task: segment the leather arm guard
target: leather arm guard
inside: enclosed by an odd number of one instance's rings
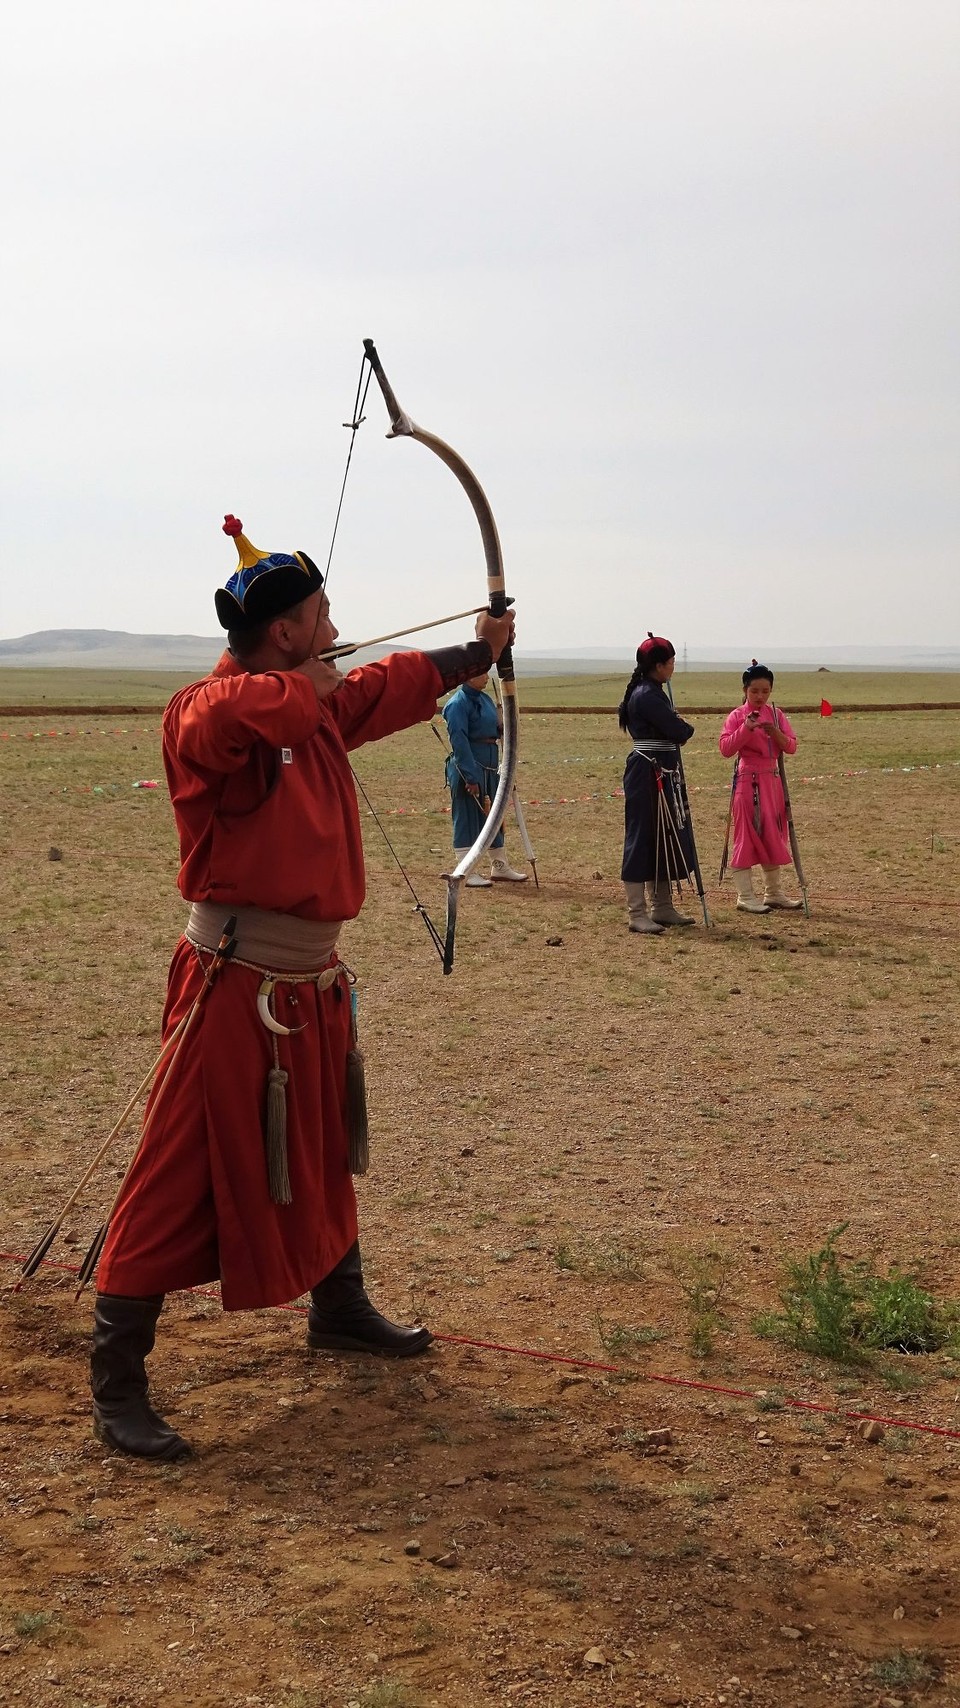
[[[442,681],[442,692],[447,693],[472,678],[489,672],[493,663],[492,648],[487,640],[474,640],[464,645],[430,651],[425,653],[437,669]]]

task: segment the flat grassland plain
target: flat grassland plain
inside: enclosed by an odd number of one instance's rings
[[[157,1404],[196,1445],[194,1462],[160,1469],[105,1454],[90,1433],[86,1361],[91,1309],[62,1265],[76,1265],[112,1197],[135,1140],[135,1121],[68,1217],[46,1269],[0,1303],[0,1690],[5,1701],[76,1708],[155,1703],[293,1708],[422,1708],[451,1705],[881,1705],[960,1702],[960,1350],[866,1352],[841,1331],[838,1359],[760,1331],[782,1307],[787,1262],[808,1260],[842,1226],[816,1282],[825,1315],[844,1316],[830,1281],[905,1270],[940,1302],[960,1298],[957,1088],[960,957],[960,711],[846,714],[843,703],[960,700],[958,676],[783,675],[776,686],[783,707],[832,700],[834,717],[797,716],[800,751],[788,766],[812,915],[743,916],[717,880],[730,774],[715,745],[723,714],[739,697],[737,673],[675,677],[677,705],[707,705],[685,759],[712,924],[648,939],[627,934],[619,885],[624,741],[614,721],[620,677],[523,682],[520,783],[542,883],[463,892],[455,974],[446,980],[392,856],[362,806],[370,891],[362,918],[346,927],[341,952],[360,975],[374,1163],[358,1187],[367,1270],[380,1304],[439,1332],[435,1350],[406,1366],[307,1354],[296,1311],[222,1315],[215,1297],[170,1298],[150,1367]],[[98,716],[94,702],[160,706],[180,678],[0,672],[3,1247],[6,1281],[52,1219],[155,1055],[167,961],[184,917],[156,713],[121,719]],[[441,923],[450,834],[439,745],[424,727],[356,754],[356,768],[421,896]],[[545,715],[536,706],[610,703],[606,715]],[[45,705],[90,703],[89,715],[60,718]],[[2,708],[34,701],[35,717],[4,716]],[[516,829],[508,824],[507,853],[523,864]]]

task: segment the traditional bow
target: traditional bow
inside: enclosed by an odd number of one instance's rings
[[[710,927],[712,922],[709,914],[697,851],[681,748],[677,747],[678,760],[677,769],[681,798],[686,820],[695,882],[703,913],[705,926]],[[672,688],[669,679],[664,684],[671,709],[675,710]]]
[[[480,527],[485,556],[489,610],[495,616],[503,616],[508,608],[500,543],[491,507],[476,477],[462,457],[441,439],[417,426],[399,404],[384,371],[373,340],[364,339],[365,356],[384,396],[391,424],[387,438],[410,437],[432,450],[457,478],[467,494]],[[503,754],[498,786],[490,809],[476,842],[447,876],[447,914],[442,968],[446,975],[452,971],[459,892],[462,881],[491,845],[501,826],[506,808],[513,794],[518,754],[519,715],[512,652],[508,645],[496,662],[503,700]]]
[[[810,918],[810,911],[807,886],[802,867],[799,846],[794,823],[791,799],[787,779],[783,750],[778,748],[777,765],[783,791],[785,812],[787,819],[790,846],[796,875],[801,890],[805,917]],[[772,705],[773,717],[778,729],[782,729],[777,706]]]

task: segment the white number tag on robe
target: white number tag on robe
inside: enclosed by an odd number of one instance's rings
[[[288,747],[283,747],[281,750],[281,759],[283,764],[288,765],[293,763],[292,749]]]

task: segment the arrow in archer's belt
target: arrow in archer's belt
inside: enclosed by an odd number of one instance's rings
[[[88,1168],[52,1223],[23,1264],[20,1277],[13,1291],[20,1291],[25,1281],[33,1276],[40,1267],[71,1208],[117,1138],[135,1105],[153,1079],[164,1060],[186,1030],[196,1011],[199,995],[194,1004],[165,1041],[160,1052],[134,1092]],[[233,915],[226,923],[217,954],[225,960],[232,954],[235,946],[232,941],[237,918]],[[164,1073],[164,1079],[172,1063],[171,1059]]]
[[[187,1036],[222,967],[228,963],[236,949],[236,916],[231,916],[226,922],[209,967],[203,969],[203,983],[189,1010],[171,1034],[152,1069],[151,1075],[160,1063],[164,1063],[161,1076],[154,1087],[155,1097],[143,1126],[139,1141],[106,1217],[95,1235],[79,1269],[75,1301],[79,1298],[95,1271],[109,1231],[110,1221],[135,1161],[140,1152],[157,1107],[160,1092],[168,1083]],[[22,1279],[26,1279],[38,1268],[66,1214],[122,1127],[135,1102],[149,1081],[149,1073],[143,1080],[88,1170],[51,1228],[23,1266]]]

